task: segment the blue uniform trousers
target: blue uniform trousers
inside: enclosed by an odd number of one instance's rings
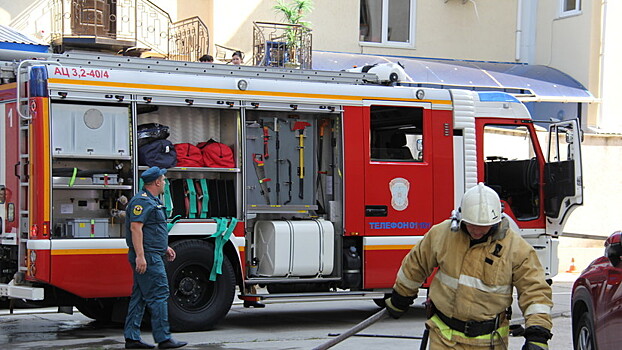
[[[164,265],[163,256],[157,253],[145,252],[145,257],[147,264],[147,271],[143,274],[138,274],[135,270],[135,260],[136,256],[134,251],[130,250],[128,257],[134,273],[133,275],[134,279],[132,293],[125,322],[124,333],[125,338],[135,340],[140,340],[140,327],[146,305],[151,313],[152,332],[155,342],[159,343],[167,340],[171,338],[168,320],[167,300],[169,296],[169,290],[168,281]]]

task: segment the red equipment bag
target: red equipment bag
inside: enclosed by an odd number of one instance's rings
[[[197,147],[201,149],[203,160],[204,166],[208,167],[223,168],[235,168],[235,163],[233,155],[233,152],[230,147],[222,143],[216,141],[212,139],[208,140],[210,141],[198,143]]]
[[[177,167],[204,167],[205,165],[203,160],[203,156],[201,150],[196,146],[189,143],[180,143],[174,145],[175,149],[177,153]]]

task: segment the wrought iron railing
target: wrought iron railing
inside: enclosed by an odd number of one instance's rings
[[[97,44],[99,49],[108,47],[112,49],[136,47],[141,51],[150,51],[174,59],[195,61],[209,50],[209,38],[207,26],[197,17],[173,23],[168,13],[148,0],[39,0],[34,3],[12,21],[11,26],[19,31],[29,34],[58,47]]]
[[[301,68],[310,69],[312,66],[311,54],[312,46],[312,38],[311,29],[301,25],[267,22],[253,22],[253,61],[254,65],[258,65],[278,67]]]
[[[198,16],[189,18],[174,23],[171,31],[169,59],[187,61],[198,61],[201,56],[208,53],[209,49],[209,32],[207,27]]]

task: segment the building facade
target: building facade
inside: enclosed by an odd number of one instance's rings
[[[567,226],[567,231],[606,235],[619,227],[611,219],[622,207],[616,203],[600,208],[607,194],[622,192],[622,182],[616,172],[602,171],[603,165],[622,158],[622,138],[615,133],[622,132],[622,120],[619,116],[620,104],[618,81],[622,74],[619,63],[622,58],[622,44],[615,35],[621,31],[622,2],[606,0],[363,0],[313,0],[314,8],[305,18],[312,26],[312,49],[316,52],[333,52],[370,55],[427,58],[442,60],[468,60],[551,67],[579,81],[594,97],[591,103],[582,103],[579,108],[573,106],[549,117],[561,119],[577,115],[562,115],[567,113],[580,115],[586,135],[584,143],[585,206],[579,209]],[[197,16],[207,28],[209,41],[204,50],[222,61],[227,61],[234,50],[241,50],[246,56],[245,64],[252,64],[253,40],[253,22],[280,22],[284,19],[274,10],[275,0],[240,0],[236,2],[209,0],[129,0],[122,3],[134,3],[138,12],[146,8],[173,23]],[[74,5],[85,0],[27,0],[23,1],[3,1],[0,5],[0,20],[37,38],[49,38],[53,21],[48,19],[54,4]],[[115,5],[119,0],[91,0],[107,6]],[[170,34],[155,31],[161,38]],[[152,26],[145,24],[146,32],[151,32]],[[547,76],[535,77],[546,82]],[[343,70],[350,67],[333,67]],[[186,60],[196,60],[196,55]]]

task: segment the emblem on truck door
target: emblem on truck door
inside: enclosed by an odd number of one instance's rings
[[[393,178],[389,183],[389,187],[392,197],[391,201],[391,205],[396,211],[401,211],[405,210],[408,206],[408,194],[410,186],[409,181],[403,178]]]

